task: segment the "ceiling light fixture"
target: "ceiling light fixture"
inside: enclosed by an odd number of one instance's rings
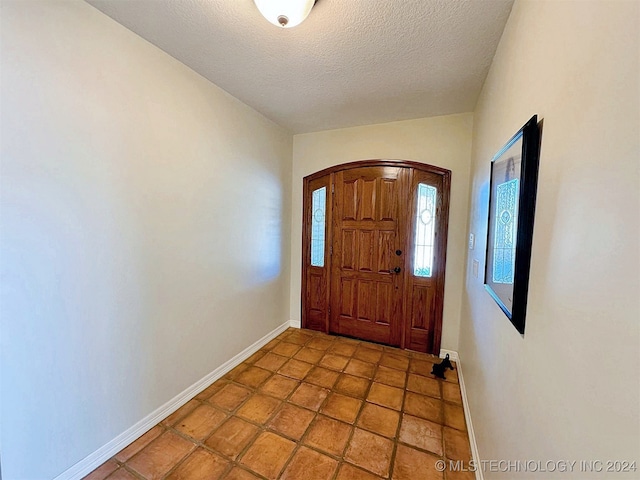
[[[272,24],[286,28],[295,27],[304,21],[310,12],[315,3],[315,0],[254,0],[255,5],[263,16]]]

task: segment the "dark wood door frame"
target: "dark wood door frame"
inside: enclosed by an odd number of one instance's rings
[[[439,218],[444,219],[438,224],[437,246],[441,254],[435,278],[438,299],[434,314],[434,326],[426,347],[427,352],[439,354],[441,341],[444,286],[446,266],[446,253],[451,175],[451,171],[443,168],[413,161],[384,159],[356,161],[330,167],[305,177],[303,181],[303,203],[302,274],[301,305],[302,327],[329,333],[329,323],[330,277],[332,257],[330,250],[331,246],[332,232],[331,210],[333,202],[331,200],[335,174],[340,171],[370,166],[382,167],[386,166],[410,168],[417,172],[416,178],[425,175],[438,176],[442,183],[442,194],[438,200],[437,210]],[[325,262],[322,268],[310,266],[310,242],[311,195],[314,190],[326,186],[328,196],[326,213],[325,248],[324,256]],[[400,348],[413,348],[408,343],[408,328],[406,318],[408,313],[405,310]],[[325,299],[324,308],[317,302],[312,305],[309,297],[310,286],[316,289],[319,296]],[[405,264],[405,272],[409,272],[412,267],[412,255],[406,255]],[[409,215],[415,215],[413,204]],[[407,274],[404,282],[409,282]],[[407,289],[407,295],[411,294]]]

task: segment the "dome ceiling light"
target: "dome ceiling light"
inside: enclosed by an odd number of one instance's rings
[[[309,14],[317,0],[254,0],[255,5],[263,16],[272,24],[285,28],[295,27],[304,21]]]

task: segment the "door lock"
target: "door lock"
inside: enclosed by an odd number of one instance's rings
[[[394,273],[399,274],[401,272],[401,268],[399,267],[395,267],[393,270]]]

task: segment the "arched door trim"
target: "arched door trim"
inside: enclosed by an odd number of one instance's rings
[[[397,167],[410,169],[412,178],[422,177],[426,174],[437,176],[442,188],[442,194],[438,201],[438,215],[443,221],[439,220],[437,242],[439,268],[435,284],[437,297],[433,318],[433,323],[430,327],[429,336],[423,349],[422,344],[418,347],[411,341],[409,331],[412,327],[407,324],[409,314],[406,301],[403,305],[403,326],[398,347],[403,348],[411,348],[439,354],[442,326],[442,317],[446,263],[446,251],[451,171],[440,167],[413,161],[389,159],[374,159],[350,162],[329,167],[305,177],[303,181],[303,248],[302,271],[302,328],[310,328],[330,333],[331,284],[330,279],[333,259],[331,249],[333,234],[333,195],[337,173],[365,167]],[[322,268],[310,267],[310,249],[311,235],[310,228],[312,191],[323,186],[327,189],[326,213],[325,248],[324,256],[325,262]],[[310,296],[310,286],[314,288],[313,302]],[[326,309],[318,308],[323,298]],[[406,235],[411,236],[413,231],[408,231]],[[315,301],[314,311],[310,308]],[[404,275],[410,275],[407,268]],[[410,210],[415,213],[412,206]]]

